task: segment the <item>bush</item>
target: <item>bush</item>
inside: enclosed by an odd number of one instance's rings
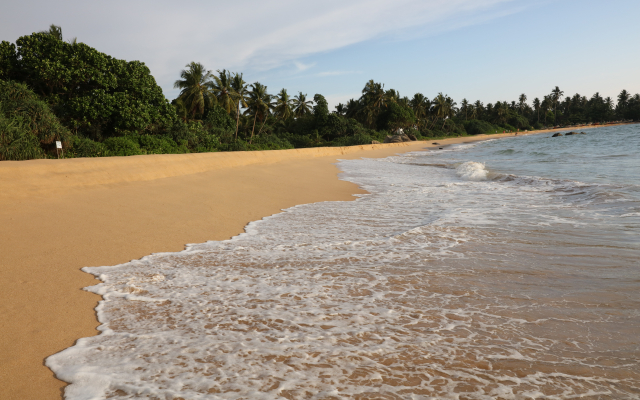
[[[185,145],[180,146],[169,137],[164,136],[142,135],[136,138],[139,146],[144,154],[175,154],[186,153],[189,151]]]
[[[472,135],[487,134],[491,134],[495,133],[499,128],[485,121],[475,119],[473,120],[469,120],[464,122],[463,124],[467,134]]]
[[[137,142],[133,140],[129,137],[113,137],[105,140],[103,143],[107,150],[107,155],[112,156],[123,156],[138,155],[142,154],[141,150]]]
[[[28,153],[28,158],[43,158],[47,149],[55,153],[55,141],[62,141],[66,146],[72,135],[60,122],[46,103],[42,100],[24,84],[16,82],[0,80],[0,113],[6,120],[3,124],[3,137],[1,146],[4,157],[21,157],[4,159],[26,159]],[[26,146],[33,146],[32,150],[27,150]]]
[[[91,140],[92,139],[78,137],[76,136],[71,140],[69,148],[65,150],[64,156],[69,158],[80,157],[99,157],[108,156],[109,152],[106,146],[102,143]]]
[[[12,118],[12,119],[7,118],[0,112],[0,160],[24,160],[44,157],[44,153],[35,135],[31,134],[25,125],[21,117]]]

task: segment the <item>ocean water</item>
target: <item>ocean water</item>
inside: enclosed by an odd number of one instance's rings
[[[184,252],[155,254],[126,264],[84,269],[104,282],[87,289],[104,296],[97,309],[101,332],[45,360],[59,378],[70,383],[64,394],[69,399],[640,399],[640,125],[591,129],[584,134],[552,139],[546,134],[487,141],[385,158],[341,161],[341,179],[355,182],[370,192],[351,202],[325,202],[298,206],[248,225],[245,233],[226,241],[190,245]]]

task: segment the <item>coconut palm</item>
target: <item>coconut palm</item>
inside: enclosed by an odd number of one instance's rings
[[[557,86],[553,89],[551,93],[551,97],[554,108],[554,123],[556,123],[557,119],[557,105],[564,92],[560,90],[558,86]]]
[[[293,112],[291,107],[292,103],[292,100],[284,87],[277,96],[274,109],[274,113],[276,117],[282,120],[287,120],[293,116]]]
[[[248,115],[254,114],[254,118],[250,142],[251,144],[254,134],[256,121],[258,120],[262,121],[262,124],[258,134],[260,133],[265,123],[268,116],[274,107],[271,95],[267,93],[267,87],[257,82],[251,85],[251,91],[249,91],[249,96],[247,102],[247,109],[244,113]]]
[[[213,75],[213,92],[217,99],[217,103],[229,114],[235,110],[236,104],[233,87],[232,86],[232,74],[224,69],[222,71],[218,70],[216,71],[218,75]]]
[[[475,118],[480,118],[485,110],[484,105],[480,100],[477,100],[474,104]]]
[[[311,113],[311,108],[313,104],[312,100],[307,101],[305,97],[308,95],[300,93],[292,99],[294,116],[298,118]]]
[[[537,113],[537,121],[539,124],[539,117],[541,105],[539,98],[535,98],[533,102],[533,104],[534,108]]]
[[[522,116],[524,106],[526,105],[527,97],[524,93],[519,96],[519,107],[520,113]]]
[[[443,120],[443,124],[441,129],[444,129],[446,119],[452,117],[455,110],[454,108],[455,104],[452,99],[446,96],[441,93],[439,93],[433,101],[434,109],[435,114],[437,118]]]
[[[464,113],[466,121],[468,118],[469,104],[466,98],[463,98],[462,102],[461,100],[461,112]]]
[[[233,97],[235,102],[236,120],[236,128],[235,137],[237,141],[238,132],[239,126],[240,108],[248,108],[247,101],[249,94],[246,83],[243,79],[243,73],[234,73],[231,80],[231,87],[233,90]]]
[[[206,106],[215,103],[214,87],[212,81],[213,76],[211,72],[204,67],[201,63],[192,62],[186,65],[186,69],[181,71],[181,80],[176,80],[173,88],[182,89],[179,96],[182,100],[191,114],[191,118],[194,119],[197,112],[202,114]]]

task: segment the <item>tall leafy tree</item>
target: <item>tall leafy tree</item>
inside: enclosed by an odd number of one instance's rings
[[[232,86],[232,74],[224,69],[221,71],[217,69],[217,75],[212,75],[213,82],[211,86],[214,94],[217,100],[217,104],[223,108],[228,114],[235,110],[236,103],[235,101],[234,90]]]
[[[181,89],[180,96],[191,114],[191,118],[195,119],[196,113],[203,114],[205,107],[216,102],[214,82],[212,82],[213,76],[212,72],[206,69],[201,63],[192,62],[186,65],[186,69],[182,70],[180,74],[181,79],[175,81],[174,88]]]
[[[25,83],[48,103],[61,122],[73,132],[92,138],[99,139],[131,131],[142,132],[171,123],[177,116],[147,67],[141,62],[119,60],[97,51],[83,43],[69,44],[47,33],[36,33],[19,38],[14,46],[4,42],[0,46],[0,68],[6,68],[0,74],[9,79]]]
[[[527,98],[526,93],[525,95],[524,93],[519,96],[519,110],[521,115],[522,115],[524,108],[526,104]]]
[[[239,127],[240,109],[248,107],[247,101],[249,97],[248,85],[246,83],[243,79],[243,73],[234,73],[231,82],[231,86],[233,90],[233,96],[235,101],[236,121],[236,126],[235,137],[237,141],[238,131]]]
[[[540,118],[541,100],[540,102],[539,98],[535,98],[533,102],[533,104],[534,108],[537,113],[537,121],[539,124]]]
[[[276,117],[282,120],[287,120],[293,116],[293,112],[291,107],[292,103],[292,100],[284,87],[278,94],[275,102],[274,111]]]
[[[300,93],[292,99],[293,108],[294,116],[299,118],[300,117],[310,114],[313,103],[314,102],[310,100],[306,100],[306,94]]]
[[[551,93],[551,97],[554,109],[554,123],[556,123],[557,119],[557,106],[559,101],[564,93],[557,85],[552,91]]]
[[[461,112],[464,113],[466,121],[468,118],[469,104],[466,98],[464,98],[461,102]]]
[[[253,114],[254,118],[250,142],[251,143],[254,135],[256,122],[262,120],[262,124],[258,134],[260,133],[265,123],[267,118],[274,106],[272,99],[273,98],[267,91],[267,87],[257,82],[251,85],[251,89],[249,92],[249,97],[247,103],[247,110],[244,112],[248,114]]]

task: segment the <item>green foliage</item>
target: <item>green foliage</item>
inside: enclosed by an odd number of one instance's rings
[[[42,150],[36,137],[29,132],[26,128],[23,120],[20,116],[10,119],[0,112],[0,160],[24,160],[44,157],[44,153]]]
[[[3,138],[0,151],[4,154],[1,159],[17,159],[40,158],[45,157],[47,150],[54,150],[54,141],[62,141],[66,144],[72,136],[56,117],[45,102],[39,99],[26,85],[16,82],[0,80],[0,114],[5,120],[3,127]],[[26,149],[29,145],[32,149]]]
[[[394,131],[399,128],[406,128],[416,123],[416,119],[413,111],[411,108],[402,106],[396,102],[390,102],[384,111],[378,116],[377,125],[378,128]]]
[[[315,120],[316,127],[322,127],[327,124],[328,120],[329,114],[328,104],[325,97],[317,93],[314,97],[314,102],[316,103],[313,107],[313,113]]]
[[[172,139],[168,136],[150,135],[142,135],[137,137],[137,141],[142,153],[145,154],[175,154],[188,153],[189,151],[185,144],[179,145]],[[203,151],[214,151],[207,149]],[[216,149],[215,145],[211,148]]]
[[[466,133],[470,135],[489,134],[497,133],[496,132],[499,128],[485,121],[479,120],[468,120],[463,123]]]
[[[218,128],[226,130],[231,130],[235,131],[236,126],[236,122],[223,108],[218,105],[214,105],[208,109],[204,119],[204,123],[209,129],[214,128]]]
[[[158,125],[164,125],[176,118],[176,114],[145,65],[138,61],[129,62],[113,58],[82,43],[73,44],[65,42],[47,33],[35,33],[16,40],[15,56],[11,56],[4,44],[2,60],[15,58],[8,73],[11,78],[25,83],[48,102],[64,124],[85,136],[99,139],[115,135],[128,131],[143,131]]]
[[[9,80],[11,74],[15,67],[16,59],[16,49],[14,44],[3,40],[0,44],[0,80]]]
[[[113,137],[106,139],[103,143],[107,150],[109,156],[123,156],[138,155],[143,154],[138,143],[134,140],[128,137]]]
[[[65,151],[64,155],[66,158],[87,157],[101,157],[109,155],[109,151],[103,143],[97,142],[90,139],[74,136],[71,140],[68,147]]]

